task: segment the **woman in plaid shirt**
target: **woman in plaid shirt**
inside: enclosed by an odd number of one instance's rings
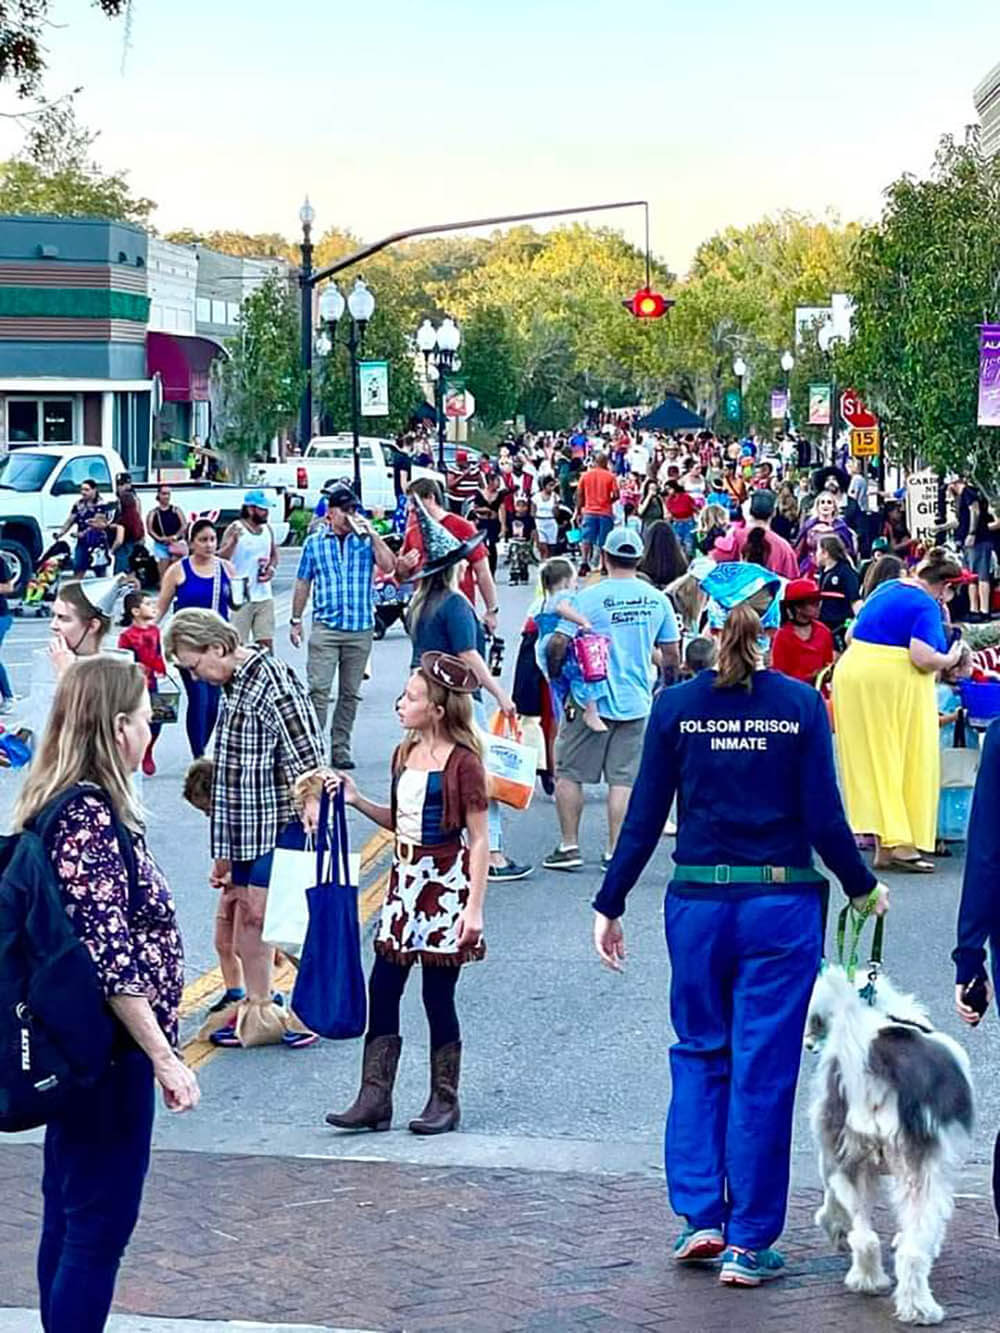
[[[318,721],[305,689],[291,668],[269,654],[241,644],[236,629],[212,611],[193,608],[179,612],[170,624],[165,641],[165,653],[197,679],[221,686],[222,701],[216,737],[211,806],[212,883],[235,907],[235,949],[243,964],[247,997],[240,1003],[234,1022],[212,1035],[217,1045],[283,1043],[297,1048],[316,1040],[312,1034],[289,1030],[287,1009],[273,1003],[271,988],[272,951],[261,939],[274,847],[303,845],[303,830],[296,816],[291,793],[297,779],[323,766],[322,740]]]

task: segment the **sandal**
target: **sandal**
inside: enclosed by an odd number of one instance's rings
[[[912,874],[932,874],[935,869],[934,863],[921,858],[903,858],[891,857],[887,865],[879,868],[887,869]]]
[[[293,1050],[310,1046],[318,1041],[318,1035],[312,1032],[286,1030],[283,1034],[280,1044]]]

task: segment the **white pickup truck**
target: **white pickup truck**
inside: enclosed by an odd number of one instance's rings
[[[97,446],[19,446],[0,460],[0,553],[9,567],[18,593],[24,588],[40,555],[53,541],[67,518],[85,480],[95,481],[104,502],[115,503],[114,479],[128,469],[115,451]],[[215,514],[220,531],[239,514],[246,487],[228,484],[183,482],[170,483],[173,501],[188,515]],[[289,534],[282,499],[276,490],[265,491],[273,502],[272,525],[277,543],[281,544]],[[134,488],[145,516],[155,503],[156,483],[136,483]]]
[[[353,486],[354,467],[352,434],[345,433],[331,436],[314,436],[302,456],[290,458],[286,462],[254,465],[251,470],[254,480],[261,484],[279,487],[291,495],[301,496],[305,507],[313,509],[319,501],[322,488],[327,482],[345,479]],[[371,511],[377,509],[391,514],[397,504],[393,478],[393,441],[383,438],[360,436],[359,441],[363,506]],[[432,477],[444,485],[446,479],[432,468],[412,466],[411,479],[423,476]]]

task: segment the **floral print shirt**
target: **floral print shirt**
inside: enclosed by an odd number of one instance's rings
[[[82,794],[69,803],[56,822],[48,840],[55,871],[74,932],[89,948],[106,998],[124,995],[143,996],[148,1000],[159,1025],[172,1047],[178,1043],[178,1011],[183,987],[183,954],[172,894],[164,876],[150,854],[141,835],[133,835],[138,872],[138,906],[130,916],[128,874],[107,803],[101,796]]]

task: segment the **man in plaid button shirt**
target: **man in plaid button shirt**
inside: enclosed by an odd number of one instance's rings
[[[352,769],[351,740],[365,667],[371,650],[374,622],[373,581],[375,563],[386,575],[395,573],[395,558],[391,550],[366,520],[356,515],[358,499],[347,483],[334,483],[323,489],[328,505],[321,528],[306,538],[297,573],[290,620],[290,640],[297,647],[302,639],[302,616],[311,591],[313,600],[313,621],[308,643],[307,676],[310,697],[321,727],[324,732],[334,674],[338,674],[338,695],[331,728],[331,763],[338,769]]]
[[[223,894],[225,906],[234,906],[234,946],[243,966],[247,996],[252,1003],[270,1002],[272,949],[264,945],[261,937],[274,848],[301,837],[291,794],[297,778],[323,767],[322,734],[308,695],[292,669],[266,652],[242,646],[235,628],[212,611],[191,607],[176,614],[167,631],[164,648],[170,657],[197,679],[223,686],[220,713],[216,734],[211,803],[211,850],[214,860],[212,882]]]

